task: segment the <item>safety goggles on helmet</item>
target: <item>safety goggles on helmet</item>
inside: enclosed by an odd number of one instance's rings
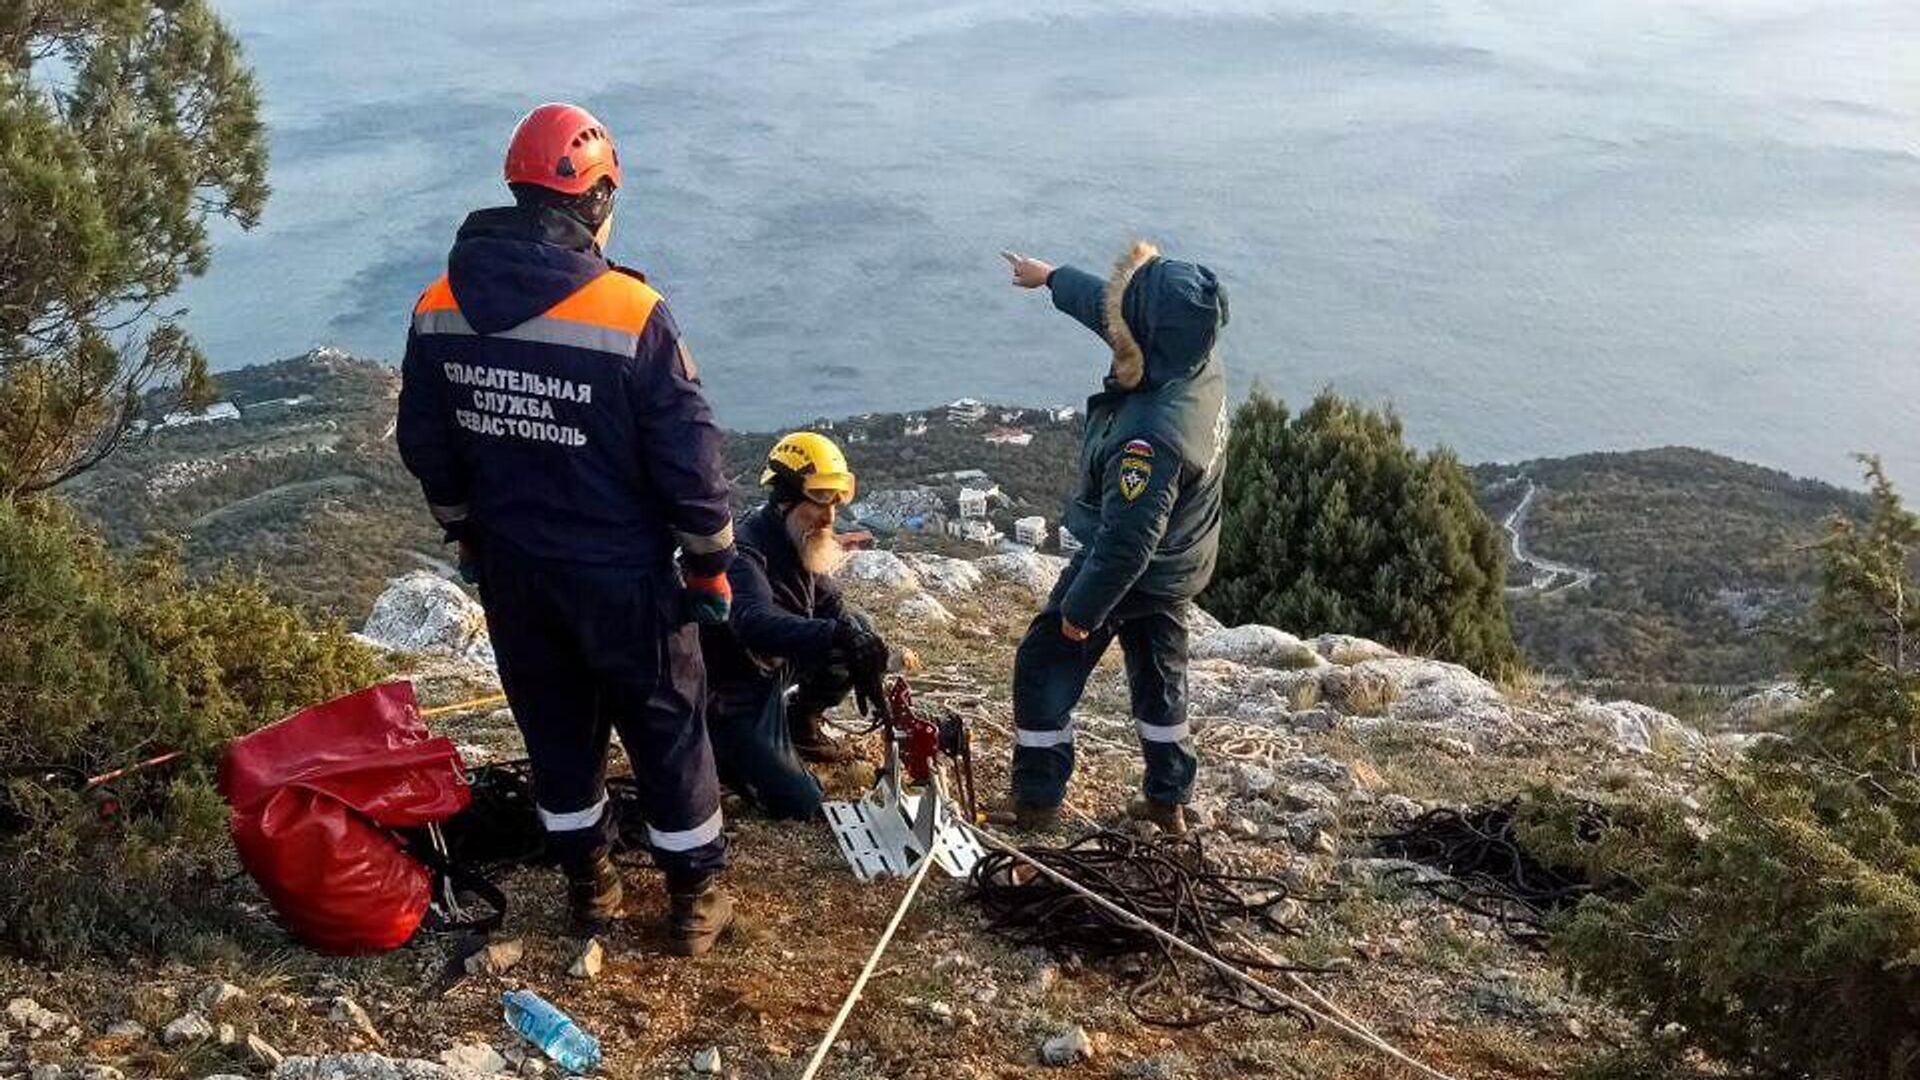
[[[820,505],[843,506],[855,500],[856,478],[850,473],[800,477],[799,492],[807,499]]]

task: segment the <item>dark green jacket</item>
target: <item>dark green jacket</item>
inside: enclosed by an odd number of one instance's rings
[[[1226,394],[1223,366],[1213,355],[1213,345],[1228,316],[1227,297],[1212,271],[1196,264],[1162,259],[1151,246],[1138,243],[1107,281],[1071,266],[1055,269],[1048,282],[1056,306],[1108,340],[1115,357],[1102,391],[1088,399],[1079,494],[1067,503],[1064,525],[1085,545],[1059,603],[1063,616],[1089,630],[1104,624],[1122,604],[1131,610],[1168,606],[1191,599],[1208,584],[1215,565],[1221,516]]]

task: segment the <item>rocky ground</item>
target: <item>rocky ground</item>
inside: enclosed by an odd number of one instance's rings
[[[1555,1077],[1603,1045],[1632,1037],[1626,1019],[1576,993],[1543,954],[1514,944],[1493,923],[1397,883],[1368,838],[1430,807],[1500,799],[1537,783],[1577,792],[1644,792],[1684,798],[1707,756],[1737,751],[1641,704],[1567,700],[1550,688],[1494,686],[1465,670],[1337,635],[1304,640],[1271,627],[1224,628],[1197,613],[1191,686],[1203,763],[1194,807],[1209,854],[1234,872],[1277,876],[1297,898],[1298,937],[1249,932],[1270,952],[1328,969],[1308,982],[1417,1060],[1454,1077]],[[729,821],[742,923],[720,950],[696,962],[664,956],[656,926],[664,910],[655,874],[639,859],[625,865],[635,909],[622,928],[589,947],[562,935],[558,883],[549,871],[523,870],[505,880],[515,905],[504,931],[468,965],[459,942],[430,935],[391,955],[361,960],[320,959],[283,937],[274,951],[238,951],[223,963],[50,971],[0,964],[0,1077],[241,1076],[296,1080],[554,1075],[554,1067],[519,1043],[501,1020],[501,991],[528,986],[560,1005],[606,1045],[606,1077],[797,1077],[903,892],[902,882],[857,883],[822,824],[773,824],[736,811]],[[1132,1080],[1225,1076],[1299,1077],[1415,1075],[1379,1054],[1284,1018],[1238,1016],[1195,1030],[1143,1024],[1126,1004],[1137,971],[1015,947],[987,934],[964,885],[935,874],[928,882],[820,1075],[841,1078],[1015,1077],[1051,1073]],[[1010,719],[1006,686],[1014,643],[1060,566],[1045,556],[1003,555],[972,561],[872,552],[858,554],[841,575],[892,636],[921,653],[920,698],[973,720],[982,793],[1003,791]],[[424,704],[463,701],[494,690],[478,611],[454,586],[423,572],[398,581],[366,625],[369,639],[406,650]],[[1116,649],[1094,679],[1078,721],[1080,762],[1063,842],[1092,822],[1113,824],[1138,783],[1138,756]],[[510,713],[484,707],[434,721],[476,762],[518,754]],[[826,778],[841,795],[854,796],[868,777],[857,767]],[[1770,714],[1793,703],[1778,692],[1748,709]],[[274,941],[263,904],[247,912]]]

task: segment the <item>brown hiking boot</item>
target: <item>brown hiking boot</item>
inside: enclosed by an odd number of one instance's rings
[[[1188,827],[1184,807],[1179,804],[1161,802],[1151,799],[1142,799],[1128,805],[1127,814],[1130,819],[1139,822],[1151,823],[1167,834],[1177,836],[1186,834]]]
[[[605,933],[614,921],[624,914],[623,887],[607,848],[601,848],[580,861],[564,867],[569,901],[569,930],[574,936],[589,937]]]
[[[1061,819],[1061,810],[1059,806],[1037,806],[1014,801],[1003,808],[990,811],[986,814],[986,823],[1022,833],[1044,832],[1058,827]]]
[[[823,717],[816,713],[796,720],[791,726],[789,732],[795,752],[804,762],[829,765],[846,764],[856,759],[857,755],[839,742],[827,735],[823,727]]]
[[[679,956],[698,957],[709,951],[720,936],[735,920],[734,901],[720,887],[716,875],[682,884],[669,883],[668,939],[670,952]]]

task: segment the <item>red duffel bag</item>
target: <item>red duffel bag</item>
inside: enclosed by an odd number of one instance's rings
[[[432,736],[420,718],[410,682],[393,682],[369,688],[307,709],[230,743],[219,766],[219,789],[232,809],[231,832],[242,863],[264,892],[286,929],[314,949],[331,954],[357,954],[391,950],[405,943],[418,930],[433,898],[434,874],[394,830],[422,827],[445,820],[469,806],[470,796],[460,755],[450,739]]]

